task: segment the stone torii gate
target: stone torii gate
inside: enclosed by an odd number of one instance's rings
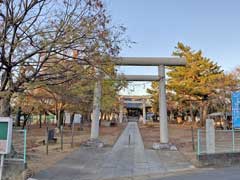
[[[121,57],[113,59],[113,61],[116,65],[123,66],[158,66],[158,76],[146,75],[127,75],[119,76],[119,78],[123,78],[127,80],[128,81],[159,81],[159,104],[160,126],[160,143],[164,143],[164,144],[169,142],[168,135],[167,109],[166,100],[165,76],[165,66],[185,66],[187,61],[183,58],[169,57]],[[96,82],[94,92],[93,115],[91,130],[91,139],[97,139],[99,135],[99,123],[100,107],[101,91],[101,87],[100,82]],[[120,113],[120,119],[122,116],[120,111]]]

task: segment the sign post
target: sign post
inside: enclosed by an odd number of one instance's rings
[[[233,92],[232,95],[232,127],[233,129],[240,128],[240,92]]]
[[[3,166],[4,162],[4,155],[10,153],[11,149],[12,139],[12,119],[8,117],[0,117],[0,154],[1,158],[0,165],[0,180],[2,179]]]

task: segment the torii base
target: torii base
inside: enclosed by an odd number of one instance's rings
[[[162,150],[177,151],[178,150],[176,146],[172,144],[168,143],[153,143],[152,149],[153,148],[155,150]]]
[[[82,147],[93,148],[100,148],[104,147],[104,143],[100,140],[98,139],[90,139],[86,141],[81,144]]]

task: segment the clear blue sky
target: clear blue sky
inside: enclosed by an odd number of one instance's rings
[[[226,71],[230,71],[240,64],[240,0],[105,0],[109,13],[112,17],[114,24],[123,24],[127,29],[127,35],[137,44],[133,44],[131,48],[124,47],[120,56],[171,56],[175,46],[179,41],[190,46],[196,50],[201,49],[205,55],[219,64]],[[137,68],[121,68],[120,71],[129,74],[156,74],[156,68]],[[143,93],[143,87],[141,91]]]

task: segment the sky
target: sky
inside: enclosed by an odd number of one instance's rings
[[[178,42],[182,42],[196,50],[202,50],[204,55],[221,65],[224,70],[228,72],[240,65],[240,59],[239,55],[240,51],[240,0],[105,0],[108,11],[112,18],[113,23],[119,25],[124,25],[127,29],[126,34],[132,41],[137,42],[130,48],[124,46],[119,56],[150,57],[162,57],[171,56],[174,49]],[[146,74],[157,75],[157,68],[145,67],[120,67],[119,72],[127,74]],[[145,94],[146,89],[151,83],[137,82],[130,85],[122,94],[137,95]]]

